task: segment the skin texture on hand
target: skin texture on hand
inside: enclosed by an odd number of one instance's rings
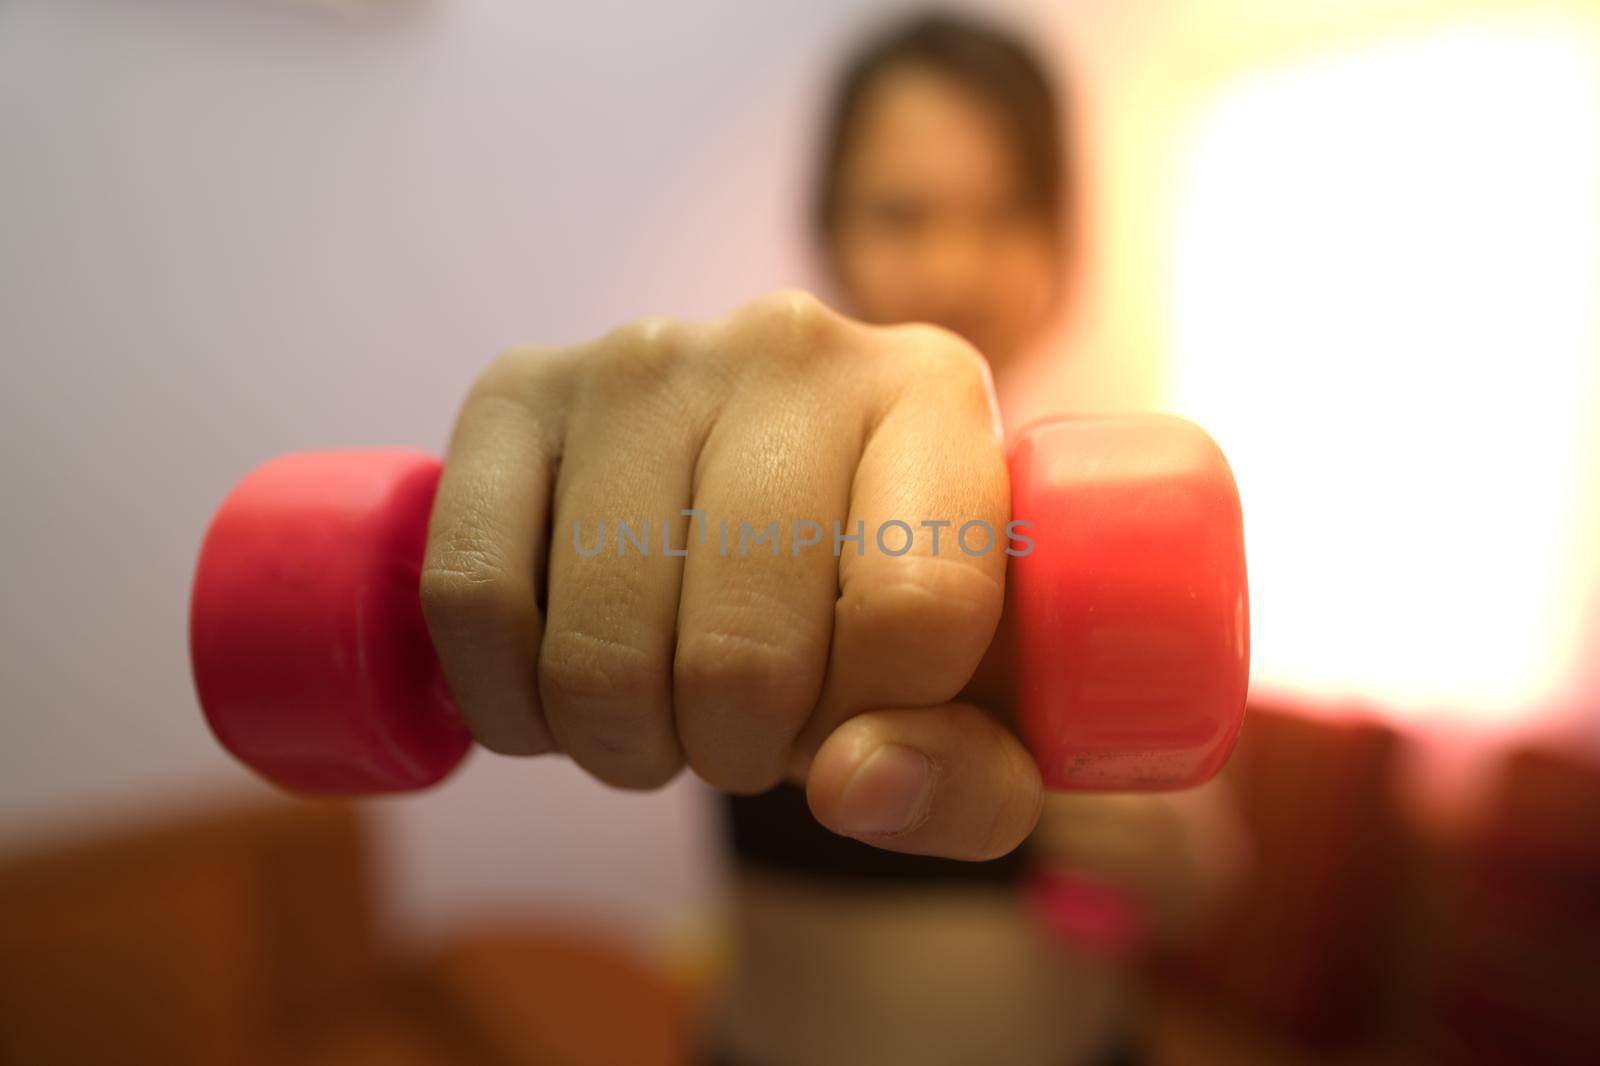
[[[477,740],[506,755],[562,751],[599,780],[622,788],[657,788],[687,766],[713,786],[735,792],[761,792],[786,778],[805,783],[813,814],[828,828],[887,849],[973,860],[1007,853],[1034,828],[1042,796],[1037,768],[1015,736],[973,705],[955,703],[994,636],[1003,602],[1005,551],[967,555],[922,520],[982,521],[1002,531],[1011,505],[992,384],[982,356],[954,335],[928,326],[872,327],[843,318],[803,292],[768,296],[712,323],[641,320],[586,345],[512,351],[482,374],[461,410],[434,505],[421,584],[425,617],[453,694]],[[649,530],[658,550],[665,518],[678,519],[669,541],[682,555],[622,548],[618,523]],[[788,535],[798,521],[820,524],[822,544],[799,551]],[[738,540],[777,522],[782,550]],[[896,520],[911,530],[910,550],[893,530],[886,552],[873,534]],[[866,537],[832,551],[834,528]],[[733,550],[723,550],[717,531],[724,520],[734,532]],[[613,540],[589,553],[597,528]]]

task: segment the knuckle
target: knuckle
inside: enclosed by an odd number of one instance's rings
[[[630,380],[663,378],[680,365],[687,353],[686,328],[679,320],[664,316],[649,316],[630,321],[607,335],[601,346],[608,357],[600,361],[600,372],[620,375]]]
[[[909,354],[905,370],[922,380],[934,383],[953,394],[986,407],[991,403],[992,376],[987,360],[975,346],[951,331],[929,324],[912,324],[894,328],[902,334],[903,350]]]
[[[530,345],[512,349],[495,358],[477,377],[468,395],[468,403],[487,401],[491,402],[509,399],[520,400],[537,391],[542,378],[553,370],[559,361],[559,353],[557,349],[542,346]]]
[[[471,429],[481,433],[486,427],[509,421],[534,425],[546,437],[560,432],[561,413],[568,408],[576,377],[569,373],[574,353],[571,349],[528,346],[512,350],[498,357],[480,372],[467,394],[456,420],[453,437],[458,440]]]
[[[914,633],[948,640],[957,647],[986,641],[1000,618],[1003,592],[997,579],[975,567],[941,556],[928,556],[898,568],[894,575],[862,583],[855,591],[855,606],[873,631]]]
[[[937,701],[953,698],[971,678],[999,623],[1003,598],[998,581],[974,567],[938,557],[923,558],[894,577],[851,584],[841,608],[855,615],[854,621],[883,651],[885,662],[893,663],[911,699]]]
[[[705,407],[706,376],[694,372],[703,361],[703,345],[697,342],[698,332],[679,320],[666,317],[639,318],[620,327],[601,340],[584,366],[580,404],[593,413],[611,415],[620,404],[643,399],[651,403],[663,403],[687,413]]]
[[[525,613],[528,605],[493,550],[480,543],[446,543],[436,551],[420,575],[419,590],[424,617],[431,628],[448,628],[475,621],[494,624],[513,623]]]
[[[785,645],[727,632],[704,630],[681,637],[674,663],[674,687],[682,709],[717,715],[736,715],[747,724],[768,724],[796,729],[814,702],[820,685],[817,667],[799,644]]]
[[[812,293],[797,289],[786,289],[767,294],[752,301],[734,313],[730,322],[734,334],[748,342],[745,346],[752,354],[758,353],[764,361],[800,361],[810,366],[816,357],[831,348],[846,320]]]
[[[638,790],[656,789],[670,781],[682,767],[682,758],[672,737],[665,702],[663,674],[646,651],[610,638],[570,629],[547,633],[541,648],[538,677],[542,703],[563,750],[592,776],[614,787]]]
[[[745,310],[759,320],[779,328],[810,330],[825,328],[839,317],[820,298],[807,290],[792,288],[772,291],[749,302]]]
[[[446,519],[440,520],[428,539],[420,581],[420,592],[425,616],[430,622],[477,616],[504,619],[516,618],[527,610],[532,598],[531,590],[523,591],[512,577],[511,561],[505,557],[492,486],[468,483],[459,493],[459,507]]]
[[[547,701],[551,706],[597,705],[619,708],[618,719],[626,720],[630,715],[639,716],[659,699],[662,679],[649,654],[643,650],[613,638],[570,628],[548,629],[541,645],[539,664],[540,687]]]

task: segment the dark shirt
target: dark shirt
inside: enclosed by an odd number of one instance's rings
[[[817,823],[809,810],[803,789],[786,784],[758,796],[723,796],[721,805],[735,862],[739,867],[835,881],[903,883],[910,882],[981,884],[1013,884],[1020,873],[1023,849],[989,862],[972,862],[895,853],[835,834]]]

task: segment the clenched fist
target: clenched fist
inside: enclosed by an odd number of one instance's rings
[[[1018,740],[987,712],[956,701],[986,651],[1001,615],[1007,555],[1026,543],[1008,524],[1010,499],[997,411],[985,360],[956,336],[929,326],[869,327],[839,316],[805,293],[778,293],[707,324],[642,320],[582,346],[520,349],[497,360],[474,385],[455,428],[431,521],[421,589],[425,616],[452,691],[478,741],[505,754],[563,752],[598,779],[623,788],[658,788],[687,765],[711,785],[734,792],[760,792],[786,779],[805,782],[813,813],[832,830],[893,850],[981,860],[1014,849],[1035,826],[1042,798],[1038,770]]]

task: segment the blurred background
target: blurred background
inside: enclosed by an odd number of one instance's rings
[[[718,865],[703,790],[687,779],[648,797],[604,790],[564,763],[477,758],[431,794],[348,806],[286,803],[227,759],[205,729],[190,686],[184,637],[190,572],[210,511],[245,470],[288,449],[384,443],[441,449],[463,393],[486,360],[513,343],[578,341],[641,313],[711,316],[773,287],[816,285],[802,225],[823,90],[844,46],[904,5],[799,0],[531,5],[464,0],[7,0],[0,5],[0,430],[5,443],[0,664],[0,1061],[231,1062],[276,1040],[308,1061],[657,1061],[718,965]],[[985,6],[1028,32],[1071,82],[1084,240],[1069,332],[1079,408],[1176,410],[1208,427],[1232,460],[1245,506],[1254,617],[1253,713],[1231,775],[1256,838],[1257,870],[1206,946],[1151,966],[1163,1061],[1596,1061],[1600,1055],[1600,211],[1600,11],[1581,0],[1093,0],[1011,3]],[[637,1000],[639,1046],[563,1045],[559,1022],[589,1003],[555,973]],[[547,1018],[506,991],[544,975]]]

